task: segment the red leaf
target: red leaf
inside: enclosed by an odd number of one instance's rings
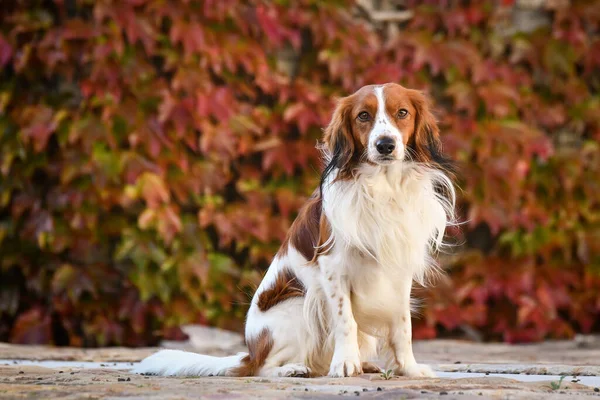
[[[52,339],[51,324],[51,317],[40,307],[35,307],[21,314],[13,326],[10,337],[11,342],[21,344],[50,344]]]
[[[22,129],[22,133],[25,139],[32,142],[35,151],[40,152],[44,150],[50,137],[54,132],[57,127],[57,122],[54,118],[53,110],[47,107],[42,106],[36,108],[32,107],[28,108],[23,111],[23,119],[27,121],[29,125]]]
[[[11,46],[10,45],[0,33],[0,67],[3,67],[9,63],[12,57],[13,51]]]
[[[157,208],[160,204],[170,201],[170,196],[169,191],[162,178],[155,174],[147,172],[142,175],[139,179],[142,196],[145,200],[150,208]]]
[[[256,14],[258,22],[263,31],[269,40],[271,42],[277,45],[281,45],[283,39],[283,35],[280,29],[280,24],[276,19],[276,15],[274,15],[274,9],[266,9],[266,7],[262,5],[259,5],[256,10]]]
[[[66,20],[63,32],[63,38],[68,40],[77,39],[89,39],[95,35],[94,29],[94,25],[86,22],[81,19],[77,18],[78,19],[72,19]]]

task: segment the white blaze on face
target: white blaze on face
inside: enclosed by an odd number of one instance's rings
[[[396,160],[401,159],[404,152],[404,147],[402,138],[402,134],[391,121],[387,113],[386,108],[384,90],[384,86],[377,86],[373,89],[377,99],[377,113],[375,117],[374,124],[369,136],[368,151],[368,159],[377,163],[381,156],[376,147],[377,141],[385,137],[389,137],[395,141],[395,149],[391,155]]]

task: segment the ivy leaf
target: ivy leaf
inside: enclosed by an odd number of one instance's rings
[[[36,306],[20,314],[15,323],[10,334],[11,342],[21,344],[46,344],[51,342],[52,335],[51,330],[51,319],[49,315],[45,310],[38,306]]]
[[[6,40],[3,35],[0,34],[0,67],[5,67],[11,60],[13,53],[12,47],[11,46]]]
[[[163,179],[156,174],[148,172],[141,175],[138,179],[137,184],[141,195],[147,203],[149,208],[155,208],[164,203],[168,203],[170,200],[170,193]]]

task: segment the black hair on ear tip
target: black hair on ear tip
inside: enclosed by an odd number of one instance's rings
[[[450,174],[454,175],[457,171],[456,164],[452,159],[444,155],[441,148],[441,143],[436,139],[430,130],[427,134],[427,150],[433,163],[437,165],[442,169]]]
[[[329,176],[332,173],[334,169],[338,168],[342,168],[344,163],[342,158],[343,152],[343,146],[340,140],[336,140],[335,145],[331,159],[324,169],[321,175],[320,184],[320,188],[321,196],[323,196],[323,187]]]

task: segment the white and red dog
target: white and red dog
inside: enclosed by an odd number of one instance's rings
[[[326,166],[319,186],[301,210],[254,296],[247,317],[245,336],[249,352],[227,357],[215,357],[174,350],[163,350],[143,360],[134,372],[147,374],[187,376],[318,376],[344,377],[380,370],[370,361],[380,358],[379,351],[386,351],[395,374],[413,377],[435,376],[430,366],[417,363],[413,355],[411,337],[411,289],[413,280],[420,283],[437,267],[431,256],[442,244],[446,226],[453,223],[455,195],[448,161],[442,154],[437,124],[422,93],[394,84],[364,87],[339,101],[330,123],[324,132],[323,149]]]

